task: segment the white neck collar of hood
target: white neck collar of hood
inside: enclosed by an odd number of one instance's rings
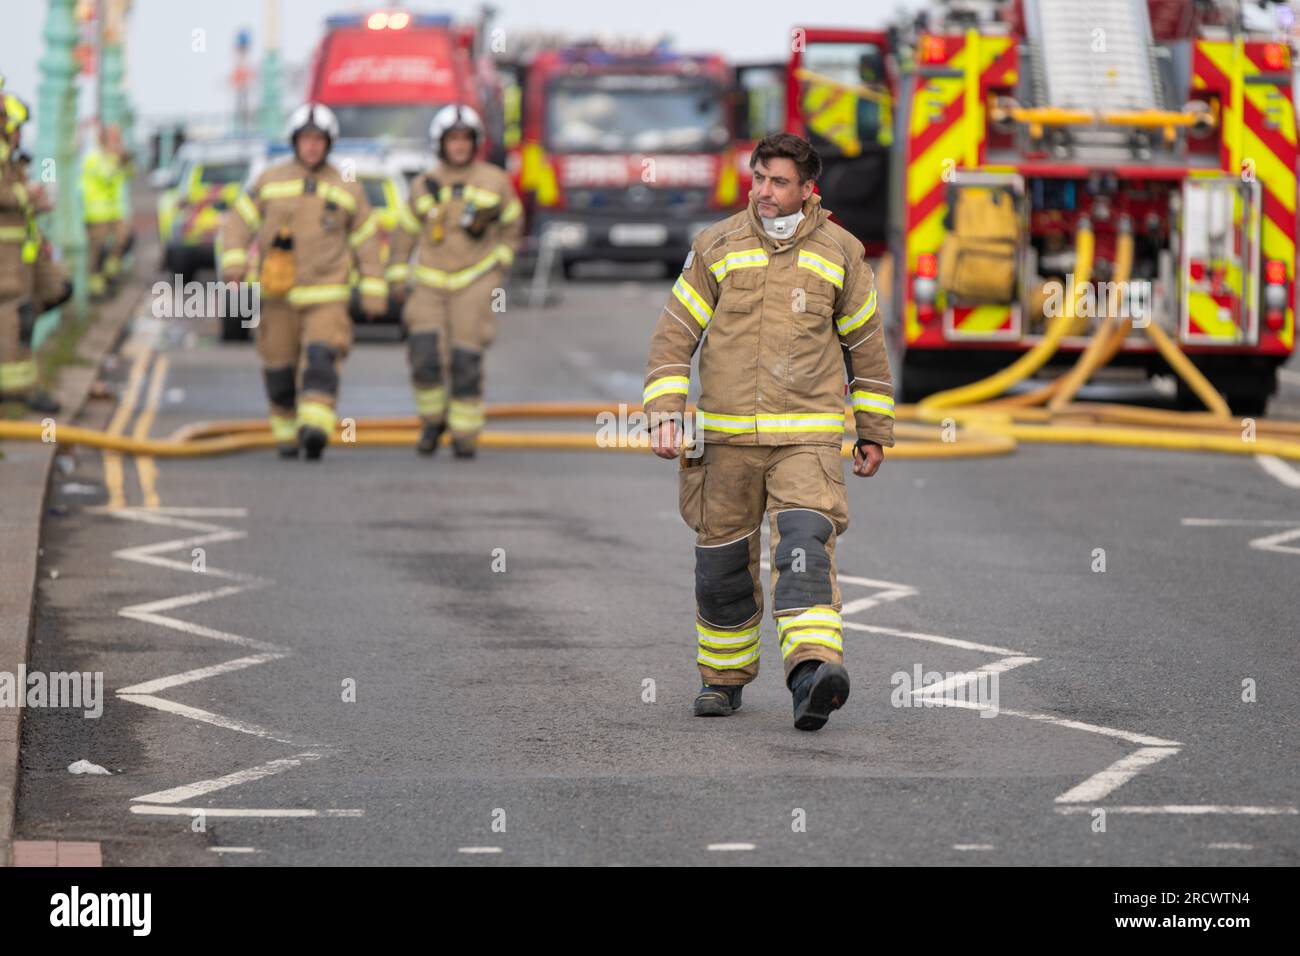
[[[805,218],[803,210],[801,209],[789,215],[777,217],[760,217],[764,230],[769,237],[775,240],[782,241],[787,240],[793,236],[800,222]]]

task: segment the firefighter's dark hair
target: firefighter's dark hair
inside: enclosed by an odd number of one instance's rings
[[[822,171],[822,162],[818,153],[808,141],[796,135],[786,132],[780,132],[768,136],[759,141],[752,152],[749,164],[751,169],[755,168],[758,162],[768,163],[775,158],[787,158],[792,160],[798,170],[801,184],[810,180],[816,182]]]

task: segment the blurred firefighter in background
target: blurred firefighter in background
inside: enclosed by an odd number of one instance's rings
[[[103,127],[97,146],[88,152],[82,161],[81,178],[83,212],[87,233],[87,253],[90,272],[89,291],[92,298],[103,298],[113,291],[120,273],[123,258],[130,250],[133,241],[129,211],[130,207],[129,192],[132,164],[131,156],[124,147],[119,127],[111,124]]]
[[[38,413],[57,413],[61,406],[39,387],[37,365],[30,349],[37,316],[69,299],[73,291],[50,246],[39,231],[35,216],[52,208],[43,187],[27,183],[26,171],[29,158],[21,149],[22,128],[31,115],[26,104],[11,93],[0,98],[3,134],[0,138],[0,399],[19,400]]]
[[[260,309],[255,335],[270,406],[270,424],[282,458],[297,458],[300,448],[308,460],[318,460],[335,429],[340,367],[353,342],[353,331],[348,309],[350,294],[349,277],[355,257],[359,269],[362,310],[369,320],[387,311],[387,289],[382,277],[378,226],[360,183],[346,180],[326,158],[340,132],[334,112],[320,104],[306,103],[291,113],[285,135],[294,148],[294,158],[269,167],[226,213],[222,224],[220,270],[226,282],[260,281]],[[256,261],[250,259],[249,245],[256,243]]]
[[[485,135],[478,113],[468,106],[450,105],[437,113],[430,127],[430,142],[439,162],[413,181],[408,207],[401,209],[400,228],[395,233],[387,276],[394,298],[405,303],[402,317],[408,332],[408,357],[422,429],[417,448],[420,454],[434,455],[443,432],[450,426],[454,454],[459,458],[474,457],[477,437],[484,424],[483,355],[496,337],[495,311],[503,304],[503,278],[513,259],[523,228],[522,207],[504,170],[475,158]],[[408,262],[415,247],[414,267]]]

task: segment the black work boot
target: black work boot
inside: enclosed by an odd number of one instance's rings
[[[277,451],[280,458],[285,459],[297,459],[299,455],[299,445],[296,443],[287,443],[277,445]]]
[[[38,389],[22,397],[23,402],[31,411],[50,414],[58,413],[61,409],[61,404],[43,390]]]
[[[299,431],[299,442],[303,449],[306,459],[310,461],[319,460],[322,456],[323,450],[328,442],[328,436],[323,430],[310,426],[303,426]]]
[[[453,439],[453,450],[455,458],[460,459],[473,459],[476,455],[476,447],[473,440]]]
[[[419,454],[425,456],[433,456],[436,452],[442,435],[446,428],[445,424],[424,423],[421,432],[416,448]]]
[[[848,699],[850,688],[849,677],[845,668],[839,664],[817,661],[804,661],[795,668],[790,677],[789,686],[793,696],[794,725],[799,730],[816,731],[825,725],[832,711],[839,709]]]
[[[697,717],[729,716],[741,707],[743,685],[707,685],[703,685],[694,702],[694,712]]]

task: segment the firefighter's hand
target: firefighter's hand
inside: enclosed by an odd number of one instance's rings
[[[34,211],[41,213],[50,212],[53,208],[53,204],[45,187],[38,183],[28,186],[28,194]]]
[[[676,458],[680,452],[680,439],[673,420],[667,420],[660,423],[658,427],[653,430],[651,435],[652,449],[657,456],[670,460]]]
[[[873,477],[883,461],[884,456],[882,447],[874,442],[866,441],[855,446],[853,457],[853,473],[858,476],[865,477]]]

